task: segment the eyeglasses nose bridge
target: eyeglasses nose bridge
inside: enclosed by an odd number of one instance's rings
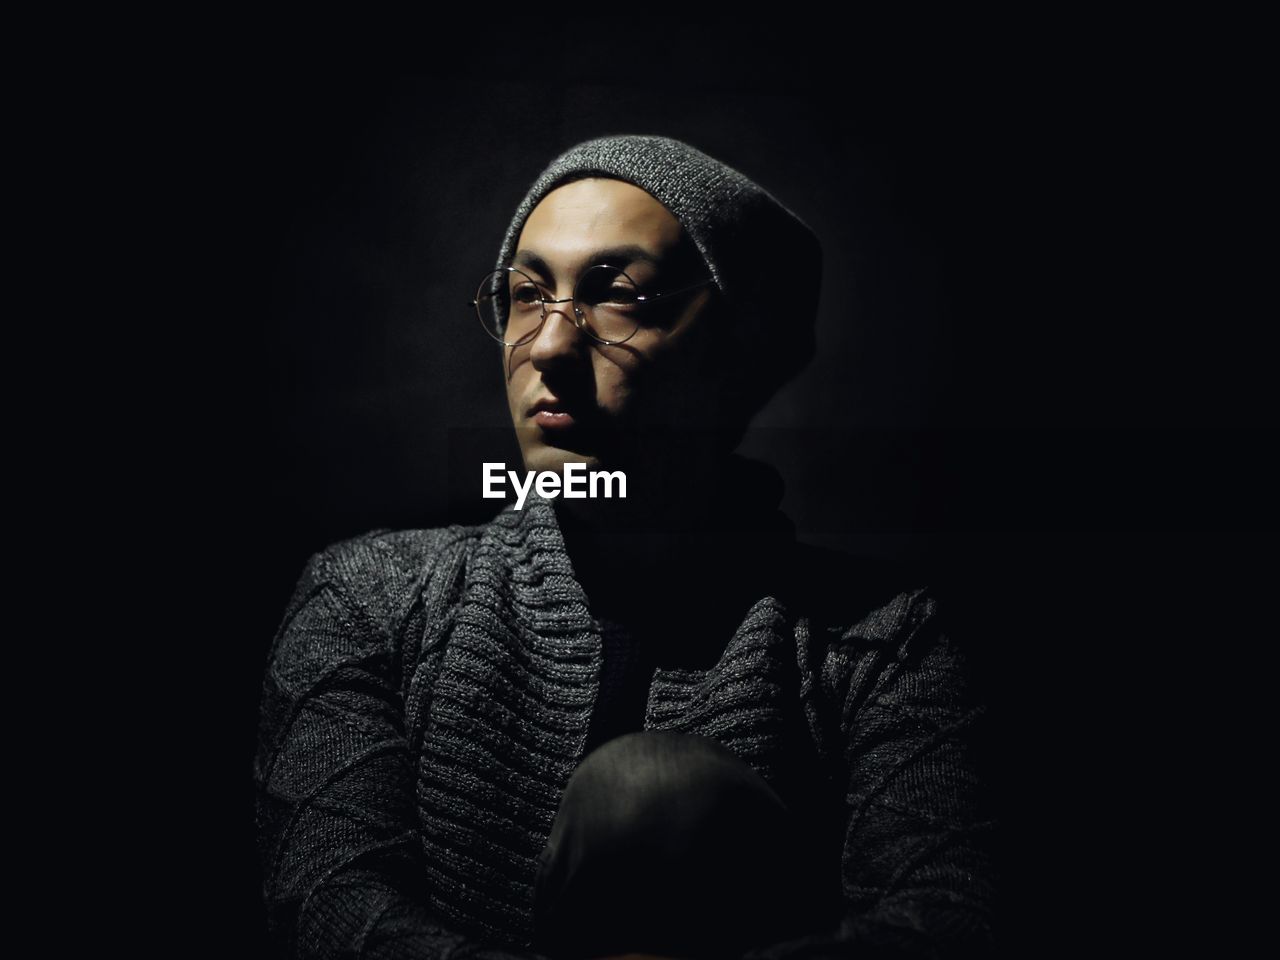
[[[578,306],[574,297],[556,299],[543,297],[540,301],[541,305],[541,320],[537,329],[531,339],[538,339],[546,329],[547,322],[552,313],[558,313],[572,324],[575,330],[581,332],[586,332],[586,318]],[[572,315],[561,309],[548,309],[548,305],[558,305],[572,302]]]
[[[548,306],[568,303],[572,303],[572,314],[566,317],[579,329],[584,328],[586,321],[585,315],[578,305],[575,297],[554,299],[545,297],[541,299],[542,320],[544,325],[551,312],[566,314],[564,310],[548,310]]]

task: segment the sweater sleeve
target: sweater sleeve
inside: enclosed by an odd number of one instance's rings
[[[751,950],[748,960],[778,960],[785,958],[952,957],[986,956],[992,949],[990,913],[994,880],[987,837],[992,827],[975,761],[975,742],[985,710],[972,693],[962,653],[935,617],[935,601],[921,590],[899,598],[845,633],[826,652],[820,685],[828,723],[844,756],[837,766],[843,778],[842,916],[837,931]]]
[[[446,927],[428,911],[416,817],[413,769],[406,739],[403,701],[394,677],[396,653],[389,631],[351,598],[329,550],[310,559],[272,644],[264,680],[254,771],[258,836],[269,928],[282,956],[310,958],[497,958],[531,957],[475,942]]]

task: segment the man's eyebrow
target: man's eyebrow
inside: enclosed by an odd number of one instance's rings
[[[519,250],[513,258],[513,266],[527,267],[541,274],[545,278],[552,277],[552,272],[543,258],[531,251],[525,250]]]
[[[639,261],[647,262],[656,266],[663,264],[664,258],[638,245],[622,245],[603,249],[595,251],[592,256],[592,263],[604,263],[618,266],[622,266]]]
[[[646,262],[660,267],[666,259],[639,245],[631,244],[610,247],[596,250],[588,257],[588,266],[603,263],[616,266],[624,266],[637,262]],[[546,261],[537,253],[529,250],[519,250],[513,258],[513,266],[525,266],[540,273],[545,278],[551,278],[553,274]]]

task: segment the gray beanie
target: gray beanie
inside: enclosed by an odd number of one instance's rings
[[[572,147],[555,159],[534,182],[517,209],[503,240],[497,266],[509,266],[525,221],[538,202],[555,187],[574,180],[601,175],[635,184],[663,204],[678,220],[696,246],[729,307],[731,324],[748,369],[742,387],[751,414],[810,360],[814,349],[814,326],[821,281],[821,246],[813,230],[769,193],[737,170],[678,140],[652,135],[618,135],[595,138]]]

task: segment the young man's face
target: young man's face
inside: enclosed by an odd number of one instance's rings
[[[547,317],[532,340],[503,350],[509,406],[527,470],[559,470],[565,462],[584,462],[588,468],[625,468],[634,464],[643,443],[648,454],[665,450],[665,439],[686,436],[712,424],[718,413],[723,372],[710,321],[713,287],[704,285],[642,308],[634,334],[621,344],[600,344],[575,324],[574,303],[547,304]],[[603,262],[626,271],[641,295],[667,293],[708,278],[706,267],[676,218],[652,196],[632,184],[605,178],[577,180],[551,191],[532,211],[520,234],[512,263],[541,287],[545,299],[571,298],[582,273]]]

